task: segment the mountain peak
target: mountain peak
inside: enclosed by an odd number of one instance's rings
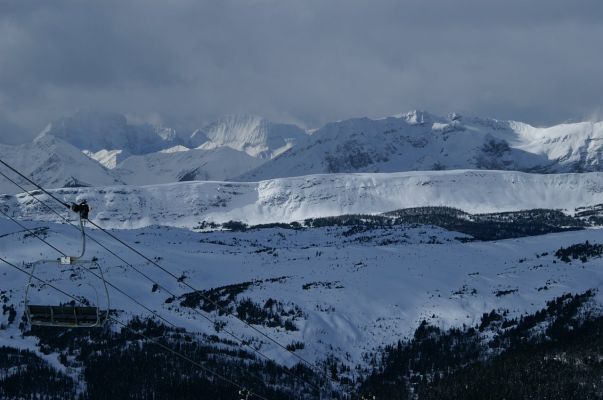
[[[272,158],[290,148],[300,140],[308,137],[307,133],[296,125],[271,122],[265,118],[254,115],[246,114],[242,115],[230,115],[224,116],[200,130],[194,131],[193,136],[203,138],[202,134],[207,138],[206,142],[201,144],[201,148],[208,149],[224,146],[245,152],[253,157],[262,158]]]
[[[139,125],[129,124],[125,116],[121,114],[86,108],[77,111],[73,115],[61,118],[52,122],[39,134],[38,138],[50,135],[59,138],[81,150],[96,152],[103,150],[121,150],[127,154],[144,154],[158,151],[180,143],[175,130],[161,126],[146,124]]]
[[[445,122],[446,118],[441,117],[424,110],[418,110],[418,109],[393,115],[390,118],[402,119],[403,120],[410,125],[425,125],[430,124],[434,122]],[[452,113],[448,115],[456,114]]]
[[[97,149],[86,148],[85,146],[90,144],[89,138],[93,136],[97,137],[118,132],[120,133],[127,129],[127,122],[126,117],[120,114],[85,108],[77,111],[73,114],[69,116],[60,118],[48,124],[42,132],[38,136],[38,138],[48,135],[60,138],[81,149],[96,150],[101,150]]]
[[[5,145],[0,145],[0,158],[2,159],[45,187],[52,188],[72,186],[97,185],[112,185],[122,183],[112,173],[98,163],[89,158],[78,149],[68,142],[49,134],[39,136],[32,142],[15,146]],[[13,193],[19,189],[5,182],[0,184],[0,190],[4,193]]]
[[[253,142],[258,140],[261,135],[265,134],[267,129],[271,122],[259,116],[246,114],[240,115],[227,115],[220,118],[203,129],[207,134],[208,138],[213,142],[217,144],[224,145],[234,142]]]
[[[201,129],[197,129],[192,132],[192,133],[189,138],[188,143],[189,144],[191,148],[196,148],[202,145],[209,140],[209,139],[206,133]]]

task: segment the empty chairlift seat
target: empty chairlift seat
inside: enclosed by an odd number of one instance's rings
[[[106,321],[107,315],[106,311],[100,311],[97,307],[62,305],[58,306],[52,305],[27,305],[28,319],[31,325],[36,326],[74,327],[97,327],[103,325]]]

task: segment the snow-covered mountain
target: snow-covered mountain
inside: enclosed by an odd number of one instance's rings
[[[139,185],[172,182],[183,180],[227,180],[244,174],[258,167],[266,160],[285,151],[307,136],[305,131],[293,125],[273,123],[262,118],[253,116],[230,116],[222,118],[204,128],[194,131],[188,140],[181,139],[173,129],[147,124],[138,125],[129,123],[124,115],[88,109],[83,109],[71,116],[59,119],[49,124],[36,139],[57,138],[77,148],[89,157],[112,171],[112,175],[129,184]],[[108,181],[96,180],[92,175],[87,181],[91,185],[104,186]]]
[[[589,122],[556,125],[548,128],[537,128],[524,123],[453,115],[442,117],[418,111],[381,119],[360,118],[331,123],[309,134],[294,125],[277,124],[255,116],[232,116],[223,118],[193,133],[189,139],[180,139],[172,129],[148,125],[130,125],[123,115],[83,110],[72,116],[53,122],[29,145],[3,147],[15,162],[30,158],[30,149],[36,149],[43,140],[62,144],[45,148],[45,156],[66,167],[53,170],[51,179],[38,171],[44,184],[49,187],[78,184],[96,186],[124,183],[135,185],[155,184],[191,180],[226,180],[251,182],[276,178],[329,173],[378,172],[467,169],[511,170],[542,173],[602,171],[603,149],[603,122]],[[93,162],[88,164],[74,150],[85,153]],[[28,169],[35,170],[36,164],[28,163]]]
[[[75,147],[55,137],[48,135],[37,137],[33,142],[14,146],[0,144],[0,158],[45,187],[103,186],[120,184],[121,182],[112,172],[88,157]],[[5,179],[0,177],[0,193],[17,193],[22,191]],[[4,167],[0,169],[28,189],[34,189],[31,185]]]
[[[419,170],[460,169],[491,169],[529,171],[546,173],[565,172],[599,171],[603,157],[603,122],[564,124],[546,128],[537,128],[523,123],[461,116],[454,114],[442,118],[425,112],[415,111],[397,116],[380,119],[359,118],[330,123],[319,129],[297,146],[242,177],[243,180],[256,180],[321,173],[346,172],[389,172]]]
[[[308,136],[306,132],[295,125],[274,123],[258,116],[244,115],[230,115],[222,118],[202,129],[195,131],[191,137],[191,145],[205,149],[211,149],[226,146],[246,153],[253,157],[264,159],[272,158],[289,149]]]
[[[532,174],[508,171],[472,171],[407,172],[384,174],[335,174],[276,179],[252,183],[212,182],[193,182],[135,187],[74,188],[55,190],[55,194],[67,202],[87,200],[95,210],[90,217],[107,227],[126,229],[157,225],[192,228],[208,221],[220,223],[235,220],[253,224],[298,221],[309,218],[350,214],[374,214],[405,208],[428,206],[442,206],[453,207],[472,213],[499,212],[541,208],[566,210],[571,213],[578,207],[603,204],[603,173],[561,174]],[[0,204],[25,218],[55,221],[56,217],[26,195],[2,197]]]
[[[51,123],[37,137],[52,136],[62,139],[81,150],[86,150],[90,156],[108,167],[114,166],[129,155],[146,154],[159,151],[180,144],[180,140],[173,129],[147,124],[137,125],[129,124],[125,116],[120,114],[88,109],[83,109],[70,116],[61,118]]]
[[[73,146],[51,135],[44,135],[36,138],[33,142],[15,146],[0,144],[0,158],[16,168],[46,188],[54,188],[80,186],[91,186],[102,187],[110,185],[144,185],[197,180],[215,180],[224,181],[240,175],[261,165],[263,161],[227,147],[216,148],[212,150],[190,149],[181,145],[145,155],[133,155],[116,164],[122,150],[111,151],[101,150],[93,155],[104,158],[99,162]],[[0,194],[10,194],[22,191],[4,178],[0,178]],[[32,186],[4,167],[0,167],[0,171],[8,173],[26,188],[33,190]],[[112,168],[105,168],[108,163]]]
[[[250,156],[244,152],[237,151],[227,147],[222,147],[210,150],[198,149],[189,149],[183,146],[176,147],[145,155],[132,156],[122,161],[114,171],[121,180],[132,185],[144,185],[188,181],[226,180],[240,175],[262,164],[262,160]]]
[[[109,169],[115,169],[119,163],[128,158],[131,155],[123,150],[103,150],[105,149],[94,152],[87,150],[83,150],[83,153],[92,159],[98,162],[105,167]]]

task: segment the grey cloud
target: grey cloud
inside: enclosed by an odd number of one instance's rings
[[[226,113],[256,113],[279,121],[294,122],[311,127],[333,120],[362,115],[380,116],[418,108],[440,113],[458,111],[543,124],[587,117],[601,111],[603,53],[601,48],[603,5],[600,1],[438,0],[409,1],[311,0],[237,0],[207,1],[109,0],[89,2],[58,0],[51,2],[0,2],[0,112],[34,134],[48,121],[84,106],[98,107],[138,116],[160,116],[165,123],[195,127]]]

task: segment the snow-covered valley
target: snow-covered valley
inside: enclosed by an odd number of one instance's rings
[[[300,361],[232,316],[224,315],[196,298],[190,287],[227,299],[222,305],[279,343],[296,349],[295,353],[317,365],[334,361],[351,369],[341,375],[361,379],[370,357],[384,347],[410,338],[423,321],[443,329],[479,325],[485,313],[496,310],[513,319],[540,310],[551,300],[561,295],[595,290],[594,303],[601,304],[603,300],[598,290],[603,280],[603,262],[600,257],[566,262],[554,254],[559,248],[586,242],[603,243],[603,230],[594,229],[488,242],[466,242],[467,236],[432,226],[414,225],[351,232],[347,226],[297,229],[266,228],[244,231],[193,232],[187,229],[164,227],[122,230],[112,232],[183,280],[178,281],[97,230],[89,230],[89,235],[125,260],[119,260],[94,243],[89,243],[87,257],[97,257],[107,279],[111,306],[115,318],[126,323],[136,317],[153,317],[150,313],[116,290],[120,289],[172,324],[189,332],[228,341],[232,333],[280,364],[292,366]],[[0,346],[32,350],[56,369],[78,381],[77,369],[58,354],[42,350],[36,336],[22,336],[19,326],[23,310],[24,290],[28,277],[3,264],[0,270],[3,285],[1,293],[5,310],[16,310],[16,318],[5,311],[1,317]],[[28,270],[28,263],[41,259],[54,259],[59,255],[29,232],[2,218],[0,225],[0,245],[4,259]],[[37,267],[36,275],[68,293],[94,300],[96,296],[89,283],[102,293],[101,281],[80,267],[60,267],[48,262]],[[80,245],[79,231],[68,225],[42,222],[21,221],[27,227],[64,252],[75,253]],[[56,304],[70,300],[49,288],[35,283],[28,298],[31,303]],[[261,321],[242,311],[242,306],[263,311]],[[105,308],[105,300],[101,294],[99,305]],[[141,276],[134,268],[144,273],[148,279]],[[113,323],[111,330],[120,330]]]
[[[362,355],[412,334],[422,319],[444,328],[478,323],[483,313],[495,309],[507,310],[515,316],[541,309],[547,301],[568,292],[576,293],[599,287],[603,281],[603,261],[596,259],[574,263],[561,262],[554,254],[558,248],[587,241],[603,243],[603,231],[597,229],[491,242],[461,242],[456,240],[464,235],[428,226],[409,226],[386,230],[375,230],[349,236],[343,228],[281,229],[262,229],[243,232],[213,232],[197,233],[182,229],[159,227],[113,232],[118,236],[161,264],[177,276],[185,276],[186,282],[197,289],[204,290],[246,283],[236,297],[236,303],[248,298],[262,307],[270,298],[287,309],[301,310],[291,319],[297,330],[257,326],[283,344],[299,341],[305,343],[302,355],[317,362],[330,354],[353,366],[362,363]],[[141,278],[135,271],[92,243],[87,256],[98,258],[108,280],[175,324],[190,330],[219,335],[214,326],[174,300],[162,287],[181,296],[191,290],[95,230],[89,233],[159,283],[160,290],[153,289],[153,282]],[[18,266],[44,258],[53,259],[57,254],[10,222],[2,220],[0,243],[3,249],[12,249],[3,256]],[[90,288],[78,287],[87,281],[100,285],[96,278],[80,270],[75,278],[67,269],[62,272],[55,266],[38,267],[40,276],[69,292],[82,291],[93,298]],[[79,245],[78,231],[67,225],[26,222],[29,228],[49,228],[43,231],[44,239],[62,250],[75,252]],[[3,292],[21,315],[24,289],[28,277],[2,265]],[[111,306],[123,320],[148,313],[110,288]],[[222,321],[240,336],[265,341],[236,320],[213,312],[210,318]],[[54,303],[69,300],[47,288],[38,288],[32,296],[40,302]],[[286,364],[295,362],[291,355],[267,341],[261,346],[272,357]],[[19,336],[17,323],[0,332],[3,345],[23,345],[22,339],[10,339]],[[383,245],[385,237],[391,244]]]

